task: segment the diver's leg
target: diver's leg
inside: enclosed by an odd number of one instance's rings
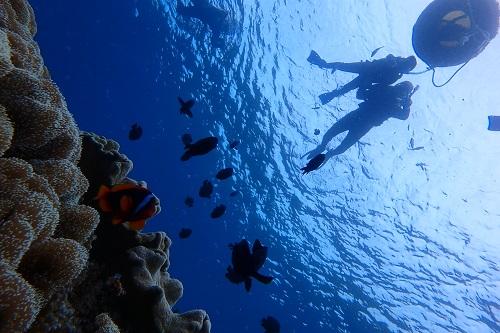
[[[329,102],[334,98],[345,94],[346,93],[359,87],[362,82],[362,80],[358,75],[358,77],[354,79],[345,85],[338,89],[319,95],[320,100],[323,105],[328,103]]]
[[[336,63],[332,63],[328,64],[333,66],[330,68],[332,68],[336,70],[340,70],[345,72],[362,74],[367,68],[370,64],[369,62],[362,62],[350,63],[334,62]]]
[[[369,132],[372,127],[368,124],[362,123],[360,124],[355,124],[350,128],[348,133],[344,139],[338,147],[332,150],[329,150],[326,154],[326,160],[336,155],[342,154],[356,143],[365,135]]]
[[[317,155],[325,150],[327,145],[333,138],[339,134],[348,130],[353,126],[355,126],[356,121],[359,119],[358,114],[358,110],[354,110],[356,111],[351,112],[337,121],[334,125],[333,124],[324,135],[321,143],[314,149],[305,154],[309,160],[310,159]]]

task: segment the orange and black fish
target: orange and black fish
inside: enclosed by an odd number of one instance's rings
[[[125,183],[109,187],[104,185],[101,186],[96,199],[98,202],[99,207],[102,212],[110,214],[112,218],[112,225],[124,224],[133,230],[140,230],[144,228],[145,220],[157,214],[160,212],[159,199],[150,191],[146,188],[133,183]]]

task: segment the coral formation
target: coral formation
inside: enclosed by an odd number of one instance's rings
[[[40,55],[39,47],[33,39],[36,29],[33,11],[26,0],[0,1],[0,332],[96,332],[100,333],[137,332],[210,333],[210,321],[205,311],[196,310],[180,314],[173,313],[171,308],[182,295],[182,283],[168,275],[170,239],[163,233],[143,234],[127,229],[122,225],[113,225],[93,208],[95,195],[100,185],[111,185],[129,180],[125,178],[132,167],[132,162],[118,151],[120,146],[114,141],[89,133],[80,133],[57,86],[53,83]]]
[[[1,157],[10,146],[14,131],[14,129],[12,125],[4,107],[0,105],[0,155]]]
[[[84,197],[85,201],[89,201],[96,196],[100,185],[110,185],[115,184],[124,179],[133,167],[133,163],[124,155],[118,152],[120,147],[118,143],[112,140],[107,139],[94,133],[82,132],[82,153],[83,155],[78,164],[78,165],[91,184],[86,194]]]

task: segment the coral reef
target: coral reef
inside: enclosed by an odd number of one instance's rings
[[[113,225],[94,208],[94,198],[100,185],[110,185],[131,180],[125,178],[132,167],[132,162],[118,151],[120,146],[115,142],[91,133],[80,133],[57,86],[53,83],[40,55],[37,43],[32,39],[37,30],[33,11],[26,0],[0,1],[0,332],[93,332],[106,333],[129,332],[210,333],[210,322],[205,310],[195,310],[181,314],[173,313],[171,308],[183,294],[182,284],[168,275],[170,239],[162,232],[143,234],[126,229],[123,225]]]
[[[110,185],[115,184],[124,179],[133,167],[133,163],[124,155],[118,152],[120,145],[116,142],[97,135],[93,133],[82,132],[82,150],[84,157],[79,161],[78,165],[87,178],[90,182],[90,186],[84,198],[85,201],[91,201],[96,195],[101,184]]]

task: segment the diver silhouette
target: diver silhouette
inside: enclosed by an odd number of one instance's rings
[[[310,160],[305,167],[301,168],[303,174],[307,174],[323,165],[333,156],[341,154],[355,144],[375,126],[380,126],[382,123],[390,118],[396,118],[402,120],[408,119],[411,105],[412,104],[411,97],[417,91],[418,87],[414,88],[411,82],[405,81],[393,86],[389,86],[381,84],[377,84],[367,88],[360,88],[356,95],[358,99],[363,100],[355,111],[351,112],[336,122],[324,135],[321,143],[314,149],[304,155]],[[337,148],[329,150],[325,154],[321,153],[326,149],[327,145],[335,136],[346,131],[349,132]]]
[[[338,70],[345,72],[360,74],[356,78],[338,89],[319,95],[320,100],[323,105],[328,103],[334,98],[343,95],[352,90],[359,88],[366,88],[374,84],[378,84],[391,85],[400,79],[404,74],[408,73],[416,67],[416,57],[410,56],[405,58],[401,57],[397,57],[391,54],[388,55],[384,58],[371,61],[365,61],[353,63],[332,62],[328,63],[323,59],[313,50],[312,50],[307,60],[311,63],[323,69],[331,69],[332,73]]]

